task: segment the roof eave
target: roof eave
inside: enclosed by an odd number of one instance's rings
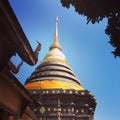
[[[16,48],[18,50],[16,50],[18,54],[23,60],[24,61],[30,65],[32,65],[36,64],[38,59],[37,58],[28,41],[28,40],[25,35],[22,28],[21,27],[15,15],[15,14],[12,9],[8,1],[6,0],[2,0],[2,2],[0,2],[0,9],[2,10],[4,17],[4,19],[7,21],[4,21],[4,24],[8,24],[4,26],[6,27],[5,29],[11,28],[10,29],[10,31],[5,31],[9,33],[6,33],[11,35],[9,36],[12,36],[14,38],[16,39],[11,39],[13,43],[15,43],[17,45]],[[12,34],[13,33],[15,34]]]

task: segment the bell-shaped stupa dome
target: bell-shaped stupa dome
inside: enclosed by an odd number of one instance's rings
[[[84,90],[84,89],[81,85],[79,80],[77,78],[69,65],[66,60],[66,58],[62,51],[62,48],[59,43],[58,38],[58,16],[56,19],[56,27],[54,36],[54,40],[52,44],[49,49],[49,51],[41,63],[31,75],[26,81],[25,87],[28,89],[61,89],[69,89],[80,90]]]

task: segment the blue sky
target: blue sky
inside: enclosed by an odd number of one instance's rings
[[[9,0],[10,3],[29,41],[34,51],[37,45],[36,40],[38,40],[42,44],[42,48],[40,52],[39,57],[38,63],[34,66],[30,66],[25,63],[20,70],[20,72],[15,76],[19,76],[19,80],[23,85],[27,78],[35,69],[40,62],[44,57],[48,51],[50,46],[53,41],[55,26],[55,17],[58,16],[59,18],[58,28],[59,30],[59,41],[61,45],[68,62],[76,75],[81,82],[83,87],[91,91],[93,95],[97,98],[98,102],[95,113],[95,120],[116,120],[120,119],[119,113],[120,103],[120,92],[119,94],[120,88],[119,86],[120,82],[120,58],[115,59],[111,52],[114,49],[108,44],[109,38],[104,32],[105,28],[107,24],[107,20],[105,19],[98,24],[86,24],[86,17],[81,16],[76,13],[73,7],[69,9],[63,8],[59,0]],[[16,65],[21,61],[17,57],[13,57],[12,60]]]

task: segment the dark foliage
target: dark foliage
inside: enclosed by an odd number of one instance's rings
[[[61,0],[62,5],[67,8],[69,8],[71,4],[75,9],[75,11],[81,15],[86,16],[87,16],[87,23],[91,22],[92,23],[98,22],[98,23],[102,20],[104,19],[102,18],[107,18],[108,20],[108,25],[106,27],[105,32],[110,38],[110,39],[109,43],[115,48],[113,52],[112,52],[116,58],[116,56],[120,56],[120,7],[119,0]]]

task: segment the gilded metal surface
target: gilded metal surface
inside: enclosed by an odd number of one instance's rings
[[[52,48],[54,49],[51,49],[45,57],[43,61],[42,60],[41,64],[45,62],[51,62],[49,61],[53,62],[51,61],[57,62],[61,62],[68,65],[68,63],[67,63],[65,55],[61,52],[63,51],[59,51],[61,50],[57,48]]]
[[[45,111],[45,109],[43,105],[40,109],[40,112],[43,114]]]
[[[54,80],[43,80],[45,81],[41,81],[25,84],[24,87],[29,90],[32,89],[60,89],[58,88],[63,89],[70,89],[79,90],[83,90],[85,89],[81,86],[74,83],[60,81]]]
[[[63,53],[62,54],[62,49],[60,45],[59,46],[58,35],[58,21],[56,21],[56,30],[55,31],[54,40],[52,44],[49,49],[50,50],[44,59],[41,63],[47,62],[50,61],[62,62],[67,64],[66,59]]]
[[[57,48],[62,51],[62,49],[60,45],[59,46],[58,37],[58,17],[56,20],[56,27],[55,31],[53,44],[51,45],[49,50],[54,49],[52,48]]]
[[[41,63],[31,75],[27,80],[25,86],[28,89],[52,89],[57,88],[66,89],[83,90],[85,89],[81,86],[81,85],[79,81],[76,77],[72,70],[68,64],[66,60],[66,58],[62,51],[62,49],[60,45],[59,46],[58,35],[58,20],[56,20],[56,27],[55,31],[54,40],[51,46],[50,45],[49,51]]]

